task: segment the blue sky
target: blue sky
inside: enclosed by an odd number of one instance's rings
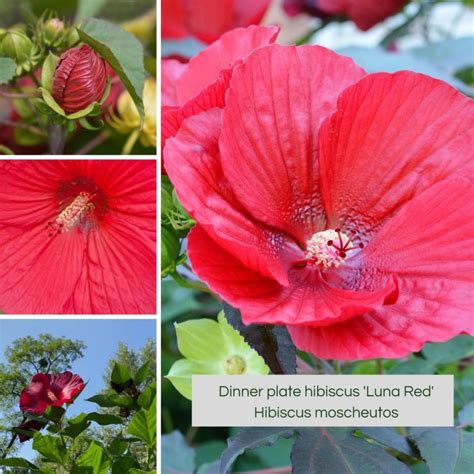
[[[8,345],[14,340],[28,335],[34,337],[42,333],[49,333],[57,337],[65,337],[75,340],[82,340],[87,346],[83,358],[76,361],[73,366],[72,371],[80,375],[88,384],[74,404],[69,407],[68,412],[69,416],[85,411],[92,411],[96,409],[96,405],[84,400],[104,389],[103,375],[108,361],[116,352],[119,342],[124,342],[132,349],[140,349],[148,338],[156,339],[156,320],[110,320],[46,320],[34,319],[32,320],[0,320],[0,361],[5,362],[4,352]],[[34,456],[30,441],[24,444],[18,455],[31,460]]]

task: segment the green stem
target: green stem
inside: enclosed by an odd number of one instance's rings
[[[15,153],[11,149],[4,145],[0,145],[0,154],[7,155],[15,155]]]
[[[181,286],[187,288],[196,290],[214,295],[213,293],[207,286],[200,282],[195,282],[188,280],[181,275],[176,271],[172,273],[171,272],[171,277]]]
[[[122,155],[130,155],[132,150],[136,143],[138,139],[141,132],[141,130],[140,129],[136,129],[131,133],[124,146],[122,150]]]

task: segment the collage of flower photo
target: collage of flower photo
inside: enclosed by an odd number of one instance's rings
[[[157,188],[159,165],[157,154],[157,96],[158,4],[153,0],[0,0],[0,474],[150,474],[160,472],[158,451],[157,362]]]

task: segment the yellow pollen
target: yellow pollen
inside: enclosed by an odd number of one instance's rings
[[[350,241],[348,236],[340,231],[330,229],[316,233],[307,241],[305,255],[307,262],[312,265],[325,269],[332,267],[338,268],[341,263],[345,261],[347,257],[347,251],[344,250],[349,247]]]
[[[51,222],[45,227],[49,230],[59,234],[70,230],[79,223],[84,216],[95,208],[93,201],[95,195],[85,192],[81,192],[58,216],[52,224]],[[51,237],[53,234],[49,233]]]

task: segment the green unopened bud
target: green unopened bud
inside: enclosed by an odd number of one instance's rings
[[[65,37],[66,28],[64,24],[60,19],[56,18],[51,18],[45,23],[44,30],[44,43],[49,46],[55,46],[57,42],[61,42]]]
[[[0,43],[0,51],[2,55],[11,58],[19,66],[28,61],[31,56],[33,49],[33,43],[23,32],[13,29],[6,32],[3,36]]]

